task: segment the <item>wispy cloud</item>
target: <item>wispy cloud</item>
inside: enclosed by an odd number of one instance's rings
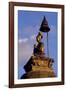
[[[23,65],[28,61],[32,54],[33,50],[33,45],[26,39],[22,40],[24,41],[20,40],[18,46],[18,55],[19,65],[22,64]]]
[[[21,29],[19,29],[19,34],[18,32],[19,36],[18,34],[19,38],[25,38],[25,36],[29,37],[35,34],[39,31],[39,25],[35,25],[34,27],[33,25],[31,26],[25,27]]]
[[[52,33],[54,32],[55,34],[56,28],[53,24],[52,26],[51,24],[50,29]]]
[[[20,43],[25,43],[30,41],[31,39],[31,41],[35,39],[37,35],[35,34],[32,35],[28,38],[21,38],[17,41]]]
[[[35,39],[37,35],[35,34],[31,36],[30,39]]]
[[[19,43],[25,42],[24,43],[28,41],[28,38],[23,38],[25,39],[19,39]]]

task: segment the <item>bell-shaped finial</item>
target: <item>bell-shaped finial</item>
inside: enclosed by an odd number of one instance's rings
[[[41,24],[40,29],[41,32],[49,32],[50,30],[49,26],[48,25],[48,20],[47,22],[45,15],[44,18]]]

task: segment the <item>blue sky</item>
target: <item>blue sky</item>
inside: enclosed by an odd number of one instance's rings
[[[45,16],[48,21],[49,26],[51,30],[50,29],[49,36],[49,53],[51,54],[49,54],[51,58],[53,58],[55,62],[54,61],[53,68],[55,73],[57,76],[57,13],[55,12],[43,12],[39,11],[41,12],[37,11],[25,11],[19,10],[18,13],[18,78],[20,78],[25,72],[23,68],[23,67],[27,62],[31,56],[33,51],[33,46],[36,42],[36,39],[35,39],[39,31],[40,26],[42,21],[44,17]],[[47,57],[47,48],[46,37],[46,33],[43,33],[43,38],[44,36],[43,40],[45,47],[45,51]]]

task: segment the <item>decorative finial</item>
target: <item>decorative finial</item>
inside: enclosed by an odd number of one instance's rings
[[[47,22],[45,15],[44,18],[41,24],[40,29],[41,32],[49,32],[50,30],[49,26],[48,25],[48,20]]]

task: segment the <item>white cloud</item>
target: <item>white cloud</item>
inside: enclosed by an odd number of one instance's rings
[[[35,34],[31,36],[30,39],[35,39],[37,35],[36,36]]]
[[[33,47],[31,43],[29,41],[25,42],[21,41],[23,42],[20,41],[18,45],[18,55],[19,65],[22,64],[23,65],[28,61],[31,56],[33,51]]]
[[[37,33],[38,31],[39,33],[39,25],[35,25],[34,27],[33,25],[31,26],[24,27],[24,28],[19,30],[19,38],[21,38],[25,36],[29,36],[28,37],[32,36],[32,35]]]
[[[56,31],[56,29],[54,25],[51,25],[50,28],[50,30],[52,33]]]
[[[25,42],[24,43],[28,41],[28,38],[23,38],[25,39],[19,39],[19,43]]]
[[[32,35],[28,38],[22,38],[17,41],[20,43],[25,43],[30,41],[31,40],[37,39],[36,38],[37,35],[35,34],[33,35]]]

